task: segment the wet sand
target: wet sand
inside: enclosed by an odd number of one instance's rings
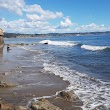
[[[42,70],[43,70],[43,66],[41,65],[39,61],[34,62],[34,67],[30,65],[32,65],[32,64],[31,60],[28,60],[32,53],[30,53],[24,50],[17,47],[11,47],[11,50],[9,51],[8,52],[5,45],[3,53],[1,52],[0,63],[0,81],[8,83],[11,83],[17,85],[14,87],[10,87],[0,88],[0,99],[2,99],[10,103],[25,105],[29,102],[28,101],[35,97],[49,96],[53,95],[58,91],[60,91],[66,88],[69,84],[68,82],[64,81],[58,76],[56,76],[52,74],[44,74]],[[26,59],[21,59],[24,57]],[[28,66],[27,64],[28,62]]]
[[[0,100],[3,100],[9,103],[11,103],[15,105],[21,105],[25,106],[34,98],[36,98],[46,96],[52,96],[56,94],[56,92],[64,90],[68,87],[69,83],[68,81],[62,81],[64,80],[60,77],[53,74],[49,74],[48,72],[44,72],[43,69],[43,63],[40,59],[34,60],[33,57],[35,54],[36,56],[40,54],[39,52],[33,52],[25,50],[21,48],[18,47],[20,46],[11,46],[11,50],[7,51],[7,47],[5,45],[3,52],[1,49],[0,58],[0,81],[9,84],[13,84],[17,86],[11,87],[0,87]],[[64,101],[59,100],[55,101],[54,98],[47,99],[55,105],[58,106],[64,110],[81,110],[81,108],[74,106],[81,106],[81,104],[80,102],[76,102],[72,103]]]

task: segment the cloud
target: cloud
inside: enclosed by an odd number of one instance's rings
[[[37,14],[26,14],[26,16],[29,20],[34,21],[38,21],[43,20],[42,16],[38,16]]]
[[[69,18],[65,18],[65,20],[60,22],[60,24],[56,27],[60,29],[66,28],[70,28],[69,27],[73,26],[73,24]]]
[[[48,15],[49,14],[44,15],[30,14],[26,14],[26,16],[29,20],[34,21],[38,20],[39,21],[45,21],[51,19],[55,19],[63,16],[63,14],[61,13],[51,13]]]
[[[26,17],[30,20],[36,21],[37,20],[45,20],[54,19],[58,18],[63,17],[63,13],[61,12],[54,12],[47,10],[43,10],[40,5],[35,4],[33,5],[26,5],[23,10],[24,11],[28,13],[27,15],[26,13]],[[33,13],[35,14],[30,14]]]
[[[0,18],[0,22],[1,21],[4,19]]]
[[[34,12],[41,13],[39,14],[44,14],[45,12],[41,7],[40,5],[35,4],[33,5],[26,5],[24,9],[22,10],[29,13]]]
[[[105,24],[98,25],[94,23],[90,23],[92,24],[84,25],[83,25],[75,29],[76,32],[90,32],[103,31],[110,31],[110,27],[103,25]]]
[[[25,4],[24,0],[0,0],[0,8],[8,9],[6,10],[12,11],[19,15],[22,15],[23,14],[22,10],[25,5]]]
[[[24,19],[20,19],[12,21],[7,21],[6,19],[2,19],[1,17],[0,21],[0,25],[5,31],[10,32],[18,32],[27,33],[31,32],[32,33],[36,32],[40,33],[43,32],[41,33],[56,32],[54,31],[59,30],[55,28],[59,26],[54,26],[54,23],[53,25],[51,21],[51,25],[50,22],[49,24],[50,20],[54,20],[58,18],[63,19],[64,16],[62,12],[56,12],[58,11],[53,12],[49,10],[45,10],[39,5],[38,4],[28,5],[23,1],[25,0],[0,0],[0,8],[6,9],[6,10],[14,12],[18,15],[22,16],[23,18],[24,16]],[[70,19],[69,18],[65,18],[65,20],[60,23],[59,27],[62,28],[69,28],[72,24]]]
[[[61,33],[65,32],[63,33],[70,32],[87,32],[102,31],[110,31],[110,27],[108,26],[103,25],[105,24],[99,25],[98,25],[94,23],[93,23],[86,25],[79,26],[79,28],[76,24],[77,27],[75,27],[75,24],[73,28],[73,23],[69,21],[71,21],[71,20],[67,18],[63,21],[60,22],[60,25],[56,26],[53,25],[46,21],[42,21],[38,20],[35,21],[31,20],[30,21],[26,19],[20,19],[12,21],[8,21],[3,18],[0,18],[1,19],[0,21],[0,25],[2,29],[6,32],[10,32],[23,33],[43,33],[58,32],[56,33],[61,32]],[[73,29],[74,27],[74,31]]]
[[[27,5],[24,0],[0,0],[0,8],[5,9],[9,11],[11,11],[23,17],[24,17],[24,19],[20,19],[12,21],[8,21],[3,18],[0,18],[0,25],[5,31],[10,32],[14,32],[31,33],[40,33],[57,32],[86,32],[103,31],[110,31],[110,27],[108,26],[103,25],[105,24],[98,25],[94,23],[93,23],[86,25],[79,26],[73,23],[69,17],[65,17],[63,13],[61,12],[51,12],[53,11],[43,9],[40,5],[36,4],[31,5]],[[55,26],[51,21],[51,25],[50,22],[49,24],[50,20],[56,20],[58,18],[62,19],[59,24]]]
[[[0,18],[0,26],[7,32],[15,32],[30,33],[28,32],[32,33],[36,32],[41,33],[41,32],[43,33],[54,32],[55,30],[54,26],[48,22],[50,21],[48,20],[53,20],[58,18],[62,18],[64,16],[62,12],[53,12],[49,10],[44,10],[41,6],[37,4],[32,5],[28,5],[23,1],[25,0],[0,0],[0,8],[2,8],[6,10],[14,12],[14,13],[23,17],[24,17],[24,19],[20,19],[11,21],[7,21],[6,19],[2,18]]]
[[[40,18],[43,19],[54,19],[60,17],[64,16],[63,15],[63,13],[61,12],[54,12],[47,10],[41,9],[43,8],[39,5],[36,4],[32,5],[26,5],[24,9],[22,10],[29,13],[33,13],[33,12],[41,15]],[[37,16],[38,16],[38,15],[37,14]]]
[[[19,15],[23,15],[24,12],[29,13],[35,13],[33,15],[31,14],[32,15],[27,14],[27,18],[28,16],[31,20],[33,16],[36,20],[37,17],[38,21],[39,19],[43,20],[47,19],[45,20],[49,19],[53,19],[61,17],[63,17],[63,13],[61,12],[54,12],[47,10],[42,9],[42,7],[41,6],[36,4],[32,5],[26,5],[24,1],[25,0],[0,0],[0,8],[2,8],[6,9],[10,11],[12,11]],[[36,13],[36,16],[35,15]]]
[[[25,19],[21,19],[12,21],[9,21],[9,22],[4,19],[3,18],[1,22],[0,20],[0,25],[2,29],[6,32],[13,32],[20,33],[18,32],[23,33],[41,33],[54,32],[55,31],[54,27],[49,24],[48,22],[44,21],[45,22],[40,21],[32,22],[34,21],[29,21]]]

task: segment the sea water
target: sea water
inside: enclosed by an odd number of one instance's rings
[[[5,39],[6,44],[10,43],[14,44],[18,43],[31,44],[36,44],[32,46],[30,45],[22,47],[21,48],[26,50],[29,51],[34,51],[32,52],[38,51],[44,53],[40,56],[37,55],[33,57],[36,61],[36,58],[40,57],[40,60],[44,61],[43,62],[43,67],[44,65],[43,72],[44,70],[46,74],[54,74],[64,78],[62,79],[70,82],[70,84],[67,89],[68,90],[74,90],[74,91],[83,102],[84,105],[82,106],[83,110],[91,110],[98,106],[104,106],[106,110],[110,110],[110,35],[105,35],[101,36],[97,35],[99,36],[74,36],[50,37],[30,38],[16,38],[18,39],[13,38],[9,39]]]

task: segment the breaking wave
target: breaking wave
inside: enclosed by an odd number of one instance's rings
[[[66,80],[70,82],[70,86],[66,89],[71,90],[73,90],[83,102],[84,105],[82,107],[83,110],[92,110],[96,107],[101,105],[102,106],[106,106],[104,107],[108,109],[107,110],[110,108],[110,84],[108,83],[103,82],[97,79],[90,77],[87,75],[74,70],[70,70],[68,67],[62,66],[57,65],[57,63],[50,64],[46,63],[44,63],[44,70],[51,74],[52,73],[56,75],[60,75],[58,76],[63,77],[63,80]]]
[[[45,44],[57,46],[68,46],[72,47],[75,46],[79,46],[83,49],[90,50],[91,51],[95,51],[108,50],[110,49],[110,46],[98,46],[86,45],[79,43],[67,41],[54,41],[48,40],[44,40],[39,42],[41,44]]]
[[[66,41],[68,42],[60,41],[54,41],[48,40],[45,40],[41,41],[38,43],[51,45],[64,46],[74,46],[78,44],[72,42]]]
[[[103,50],[110,48],[110,46],[96,46],[86,45],[82,45],[81,48],[88,50],[94,51]]]

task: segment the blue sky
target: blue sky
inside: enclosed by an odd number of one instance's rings
[[[110,31],[110,0],[0,0],[0,28],[1,28],[6,32],[26,33],[49,33],[60,32],[58,33],[64,32],[68,33],[69,32],[84,32],[103,31]]]

